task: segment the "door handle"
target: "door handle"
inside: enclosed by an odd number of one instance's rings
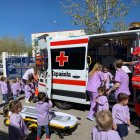
[[[72,77],[77,79],[81,77],[77,75],[74,76],[72,76]]]

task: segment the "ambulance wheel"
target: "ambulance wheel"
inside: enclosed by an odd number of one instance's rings
[[[55,103],[56,107],[60,109],[67,110],[71,108],[72,107],[72,103],[71,103],[64,101],[60,101],[56,100]]]

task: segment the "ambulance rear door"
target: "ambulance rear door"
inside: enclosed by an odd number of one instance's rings
[[[63,39],[59,40],[61,39],[52,40],[50,43],[51,50],[52,68],[52,72],[53,78],[52,83],[53,81],[52,90],[52,97],[57,100],[70,102],[86,104],[86,96],[85,91],[86,93],[87,75],[87,55],[88,37],[86,36],[82,36],[84,37],[75,37]]]
[[[46,52],[43,53],[42,51],[44,60],[43,65],[43,66],[40,71],[39,82],[39,91],[45,92],[50,99],[51,97],[52,81],[52,71],[51,64],[52,66],[51,62],[51,58],[50,45],[50,39],[48,36],[45,41],[46,42],[40,43],[40,46],[43,46],[44,49],[42,49]]]

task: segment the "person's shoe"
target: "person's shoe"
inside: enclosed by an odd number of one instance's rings
[[[2,103],[6,103],[6,101],[2,100]]]
[[[95,118],[93,117],[87,117],[87,119],[91,121],[95,121]]]

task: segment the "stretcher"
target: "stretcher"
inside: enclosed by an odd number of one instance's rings
[[[66,135],[68,135],[72,134],[72,133],[76,128],[78,123],[78,119],[74,116],[69,114],[55,111],[50,111],[49,116],[50,114],[50,121],[49,125],[52,133],[54,132],[55,133],[61,138],[62,138]],[[35,131],[37,128],[37,118],[36,111],[35,107],[27,106],[23,106],[23,108],[21,112],[22,113],[20,113],[23,118],[24,121],[27,126],[28,129],[32,131]],[[5,117],[4,123],[7,127],[9,125],[10,121],[9,122],[10,113],[8,111],[8,107],[5,107],[3,111],[3,113]]]

